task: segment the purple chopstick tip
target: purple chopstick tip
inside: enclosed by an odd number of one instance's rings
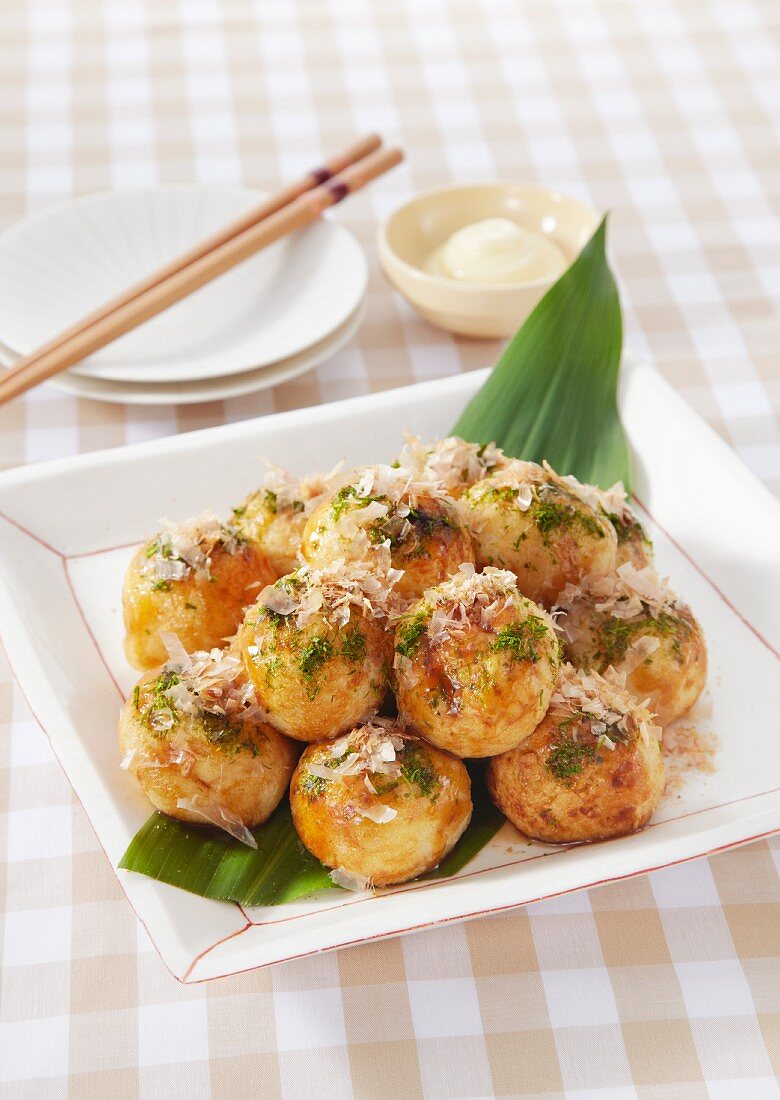
[[[318,185],[322,184],[331,178],[332,174],[329,168],[323,166],[312,170],[309,174],[312,180]]]
[[[344,199],[349,194],[349,190],[348,186],[337,178],[334,178],[328,185],[328,189],[333,197],[333,204],[335,205]]]

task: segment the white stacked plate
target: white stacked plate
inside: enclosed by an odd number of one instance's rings
[[[365,256],[354,237],[336,223],[323,219],[281,240],[51,381],[62,390],[98,400],[142,404],[199,402],[237,396],[272,386],[307,371],[331,356],[354,335],[362,318],[367,277]],[[21,222],[0,237],[0,355],[7,364],[24,355],[263,200],[263,192],[222,185],[171,185],[141,190],[90,195],[48,209]]]

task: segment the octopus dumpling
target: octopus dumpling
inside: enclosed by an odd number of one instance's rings
[[[589,841],[627,834],[642,828],[649,820],[663,793],[666,780],[658,726],[653,724],[652,714],[627,691],[616,675],[605,678],[564,665],[547,715],[529,738],[518,747],[488,761],[487,786],[495,804],[523,834],[551,843]]]
[[[521,593],[548,608],[567,583],[575,583],[589,574],[604,574],[615,568],[617,538],[613,526],[605,516],[597,512],[547,466],[514,460],[495,474],[478,482],[465,492],[459,502],[461,514],[474,540],[478,567],[489,565],[510,570],[516,574]]]
[[[559,597],[559,628],[565,641],[567,656],[577,666],[603,673],[611,666],[625,675],[628,688],[640,699],[649,699],[660,725],[666,725],[689,710],[703,690],[707,674],[707,652],[702,630],[689,607],[678,598],[651,567],[637,569],[626,561],[616,572],[603,577],[586,578],[580,585],[567,587]]]
[[[481,573],[475,573],[473,566],[462,566],[460,572],[429,591],[401,617],[396,630],[395,653],[396,698],[402,719],[433,744],[462,757],[490,757],[518,745],[544,717],[558,676],[559,646],[551,617],[521,594],[513,573],[488,567]]]
[[[337,561],[319,570],[305,565],[262,591],[256,604],[248,611],[235,642],[268,720],[287,736],[304,741],[328,740],[353,728],[379,708],[387,691],[392,655],[392,637],[386,626],[387,605],[392,599],[394,576],[371,572],[365,564]]]
[[[260,488],[247,496],[240,506],[233,508],[232,525],[266,556],[276,576],[280,577],[294,571],[299,565],[299,553],[303,534],[308,518],[325,496],[332,492],[337,478],[337,470],[330,474],[298,478],[277,467],[272,467],[266,475]]]
[[[343,558],[373,563],[382,568],[387,555],[393,569],[402,571],[396,586],[397,595],[406,600],[418,599],[425,590],[454,572],[462,562],[473,562],[474,554],[471,538],[461,523],[453,501],[433,482],[416,478],[404,469],[381,465],[365,467],[353,472],[352,478],[330,499],[319,506],[307,523],[302,544],[303,558],[317,567]]]
[[[159,666],[167,657],[161,634],[176,634],[187,651],[205,650],[222,645],[235,631],[242,620],[245,608],[256,596],[256,587],[263,587],[275,579],[275,575],[264,555],[232,526],[223,524],[213,515],[206,513],[182,524],[167,523],[162,531],[135,553],[126,573],[122,596],[125,631],[125,653],[130,664],[139,670]]]
[[[165,814],[193,824],[213,824],[253,847],[257,846],[249,830],[267,820],[285,794],[297,759],[297,747],[263,721],[238,658],[219,650],[188,655],[181,649],[160,669],[147,673],[139,682],[120,713],[118,733],[123,768],[135,776],[153,805]]]
[[[336,741],[309,746],[304,752],[294,773],[290,793],[293,820],[301,841],[316,858],[332,869],[335,883],[354,889],[404,882],[434,869],[454,846],[470,822],[472,807],[469,774],[461,761],[427,744],[392,720],[376,718]]]

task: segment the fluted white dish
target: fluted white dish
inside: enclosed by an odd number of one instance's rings
[[[297,355],[330,336],[353,315],[365,293],[368,269],[362,248],[348,231],[325,217],[269,247],[70,369],[71,376],[127,383],[169,383],[210,379],[256,369]],[[0,341],[18,355],[26,354],[264,199],[262,192],[226,185],[175,184],[137,190],[91,194],[48,208],[16,224],[0,238]]]

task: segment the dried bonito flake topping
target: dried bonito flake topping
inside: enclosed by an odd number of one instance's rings
[[[490,625],[496,613],[504,607],[519,603],[527,603],[518,590],[516,576],[510,571],[487,566],[479,573],[472,563],[462,563],[457,573],[433,589],[430,594],[431,601],[438,607],[456,604],[466,610],[479,606],[482,625]]]
[[[477,622],[485,629],[490,629],[496,616],[503,610],[514,607],[532,607],[531,603],[519,592],[516,575],[509,571],[487,566],[479,573],[472,563],[462,563],[458,572],[425,594],[424,602],[431,615],[425,630],[432,640],[440,640],[467,629],[475,613]],[[549,623],[550,631],[554,630],[553,622],[542,609],[538,609],[539,616]]]
[[[133,747],[127,750],[120,763],[120,769],[135,772],[142,768],[176,766],[184,777],[189,774],[197,760],[197,755],[185,746],[165,741],[160,744],[154,754],[138,747]]]
[[[238,658],[218,649],[187,654],[176,635],[164,634],[163,639],[170,658],[156,676],[138,685],[131,700],[136,720],[149,729],[154,736],[139,738],[124,756],[120,767],[135,774],[147,769],[174,768],[184,777],[193,776],[194,786],[204,788],[177,800],[177,808],[189,812],[227,832],[241,842],[253,848],[257,846],[254,837],[239,816],[209,791],[209,783],[198,776],[197,765],[217,753],[224,754],[223,764],[240,752],[256,754],[256,742],[246,736],[245,722],[261,722],[266,716],[256,702],[251,684],[247,681]]]
[[[378,556],[370,561],[338,559],[320,568],[303,565],[293,573],[266,587],[259,595],[258,603],[279,615],[293,617],[299,630],[313,618],[322,614],[333,626],[344,627],[349,621],[353,611],[375,618],[381,618],[387,615],[394,602],[394,587],[403,574],[402,570],[392,568],[388,554]]]
[[[329,876],[334,885],[352,892],[363,892],[373,890],[373,884],[371,878],[366,876],[362,876],[342,868],[336,868],[331,871]]]
[[[418,495],[437,494],[441,495],[443,490],[441,483],[426,470],[417,473],[385,464],[364,467],[357,482],[358,490],[364,495],[385,496],[396,505],[404,504],[414,506]]]
[[[310,515],[317,507],[337,486],[342,463],[337,464],[329,473],[299,477],[265,459],[268,470],[258,491],[252,495],[254,499],[259,495],[268,509],[274,513],[291,511]],[[244,508],[234,509],[240,515]]]
[[[493,514],[496,509],[525,513],[552,493],[556,500],[561,493],[567,506],[573,503],[571,491],[552,470],[529,461],[514,459],[508,459],[504,465],[488,477],[478,483],[456,502],[468,527],[478,536],[482,533],[488,533],[495,522]]]
[[[613,573],[603,576],[588,576],[578,584],[567,585],[558,597],[556,612],[574,612],[584,604],[592,606],[595,611],[628,621],[649,615],[656,619],[662,612],[685,610],[685,606],[669,587],[667,579],[662,578],[650,565],[638,570],[631,562],[625,562]],[[562,629],[566,631],[565,618]]]
[[[211,579],[211,555],[218,546],[233,555],[245,543],[238,531],[231,526],[223,523],[213,513],[205,512],[179,524],[166,519],[160,520],[163,526],[161,531],[146,548],[146,560],[141,571],[159,581],[178,581],[192,574],[201,579]]]
[[[516,490],[512,496],[512,505],[522,511],[527,511],[533,501],[533,486],[549,480],[550,476],[544,468],[533,462],[511,458],[503,466],[490,476],[487,483],[491,490],[502,489]]]
[[[613,490],[606,493],[593,486],[581,484],[575,477],[559,475],[546,460],[539,464],[531,461],[509,458],[490,478],[491,487],[501,487],[521,490],[514,501],[516,507],[523,511],[529,508],[533,500],[533,489],[546,485],[554,485],[568,493],[576,496],[597,511],[600,500],[609,498]]]
[[[364,774],[369,776],[379,774],[395,777],[400,776],[400,766],[395,756],[404,748],[405,738],[400,732],[397,722],[393,720],[374,716],[361,726],[336,740],[330,744],[326,763],[310,763],[307,768],[311,774],[329,780],[339,776],[347,776]]]
[[[392,821],[397,815],[397,810],[380,802],[375,784],[377,776],[392,780],[403,778],[404,774],[403,764],[399,757],[409,742],[418,743],[418,738],[403,733],[395,720],[374,717],[361,726],[333,742],[329,747],[327,757],[307,764],[308,776],[329,782],[340,777],[361,776],[366,790],[373,798],[361,804],[357,815],[380,825]]]
[[[446,437],[432,443],[425,443],[418,437],[408,434],[398,459],[398,465],[418,478],[440,482],[448,493],[467,487],[485,477],[506,463],[507,459],[503,451],[492,443],[485,445],[471,443],[454,436]]]
[[[351,479],[340,488],[331,505],[332,515],[341,531],[349,535],[360,526],[379,520],[395,519],[400,523],[427,497],[445,497],[444,486],[426,470],[417,472],[384,464],[360,467],[353,472]],[[393,532],[395,538],[403,537],[403,531]]]
[[[559,726],[565,725],[575,741],[582,734],[591,734],[604,748],[613,749],[619,742],[629,740],[637,733],[648,743],[661,738],[661,728],[653,722],[653,715],[649,708],[649,699],[639,702],[626,688],[625,675],[610,668],[603,676],[575,668],[565,663],[561,668],[555,690],[550,703],[549,714]]]
[[[185,810],[233,836],[237,840],[254,849],[258,847],[256,840],[241,818],[219,802],[209,799],[202,795],[197,794],[190,797],[177,799],[177,808]]]
[[[225,650],[197,651],[189,656],[175,634],[162,634],[162,639],[170,659],[163,667],[160,678],[165,685],[156,695],[160,702],[145,716],[154,729],[171,728],[178,714],[197,715],[208,714],[224,719],[231,727],[246,721],[265,721],[266,714],[257,703],[251,682],[245,675],[241,660]]]
[[[613,517],[620,523],[629,523],[636,522],[637,518],[628,502],[628,496],[621,480],[605,490],[595,485],[580,482],[574,475],[565,475],[560,478],[572,491],[597,512],[601,511],[608,516]]]

